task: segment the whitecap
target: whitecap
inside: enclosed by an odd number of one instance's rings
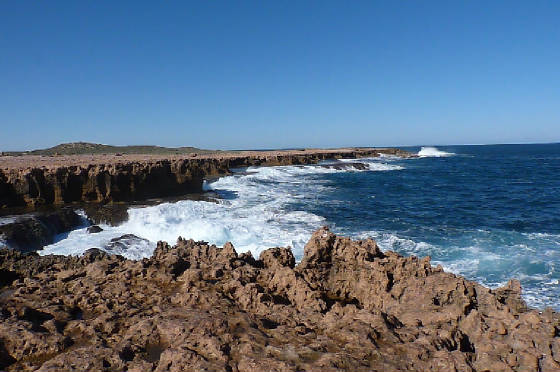
[[[447,157],[455,155],[454,153],[453,153],[442,151],[435,147],[427,146],[425,147],[421,147],[420,151],[416,154],[420,157]]]

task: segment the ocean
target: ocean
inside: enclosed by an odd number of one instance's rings
[[[539,144],[535,145],[481,145],[402,148],[419,154],[418,158],[406,159],[395,157],[334,161],[339,169],[317,166],[286,166],[237,169],[234,174],[206,183],[205,188],[214,199],[207,201],[183,200],[129,209],[129,221],[117,227],[101,225],[104,231],[96,234],[86,234],[86,226],[58,237],[55,243],[45,248],[40,254],[80,254],[87,249],[97,247],[135,259],[151,256],[158,240],[164,240],[173,244],[179,236],[221,245],[230,240],[238,252],[251,251],[255,257],[264,249],[277,246],[291,246],[297,259],[302,257],[304,245],[314,230],[323,225],[329,226],[333,232],[354,238],[374,238],[382,250],[393,250],[404,255],[431,256],[433,265],[441,264],[445,269],[494,288],[505,284],[512,277],[522,282],[524,298],[531,307],[560,309],[560,144]],[[133,234],[139,237],[126,239],[120,244],[111,244],[110,240],[125,234]],[[365,162],[367,169],[357,170],[346,163]]]

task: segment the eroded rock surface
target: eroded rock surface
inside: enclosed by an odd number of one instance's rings
[[[101,203],[138,200],[154,197],[180,195],[201,190],[203,179],[207,174],[224,174],[228,171],[216,160],[199,161],[195,159],[191,160],[119,163],[113,164],[95,164],[49,168],[36,168],[0,170],[0,207],[23,206],[37,207],[43,205],[57,205],[75,202],[90,202]]]
[[[174,247],[161,242],[150,259],[132,261],[93,249],[78,257],[24,255],[14,251],[0,250],[0,268],[3,280],[0,296],[0,368],[9,371],[58,371],[62,370],[129,371],[502,371],[560,371],[560,317],[551,310],[541,312],[527,309],[520,297],[520,284],[513,281],[503,288],[492,290],[431,266],[428,258],[404,257],[392,252],[382,253],[373,240],[354,241],[333,235],[324,227],[314,234],[305,248],[304,258],[297,266],[290,249],[274,248],[264,251],[258,260],[247,254],[237,254],[230,243],[221,248],[201,242],[180,239]]]

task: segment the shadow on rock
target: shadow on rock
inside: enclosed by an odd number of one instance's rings
[[[11,223],[0,225],[0,236],[1,240],[5,241],[8,247],[14,249],[24,252],[30,252],[42,249],[45,246],[53,243],[56,235],[68,232],[80,226],[84,223],[83,219],[71,209],[66,208],[49,213],[22,217]]]

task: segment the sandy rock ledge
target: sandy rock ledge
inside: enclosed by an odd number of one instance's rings
[[[316,231],[305,248],[304,259],[296,266],[290,249],[274,248],[264,251],[258,260],[247,254],[238,254],[230,243],[221,248],[202,242],[180,239],[174,247],[161,242],[150,259],[132,261],[93,249],[78,257],[24,255],[16,251],[0,250],[0,370],[23,371],[343,371],[560,371],[560,316],[552,311],[529,310],[520,297],[521,286],[514,280],[505,287],[493,290],[431,266],[428,258],[404,257],[392,252],[382,253],[373,240],[354,241],[334,235],[324,228]]]

